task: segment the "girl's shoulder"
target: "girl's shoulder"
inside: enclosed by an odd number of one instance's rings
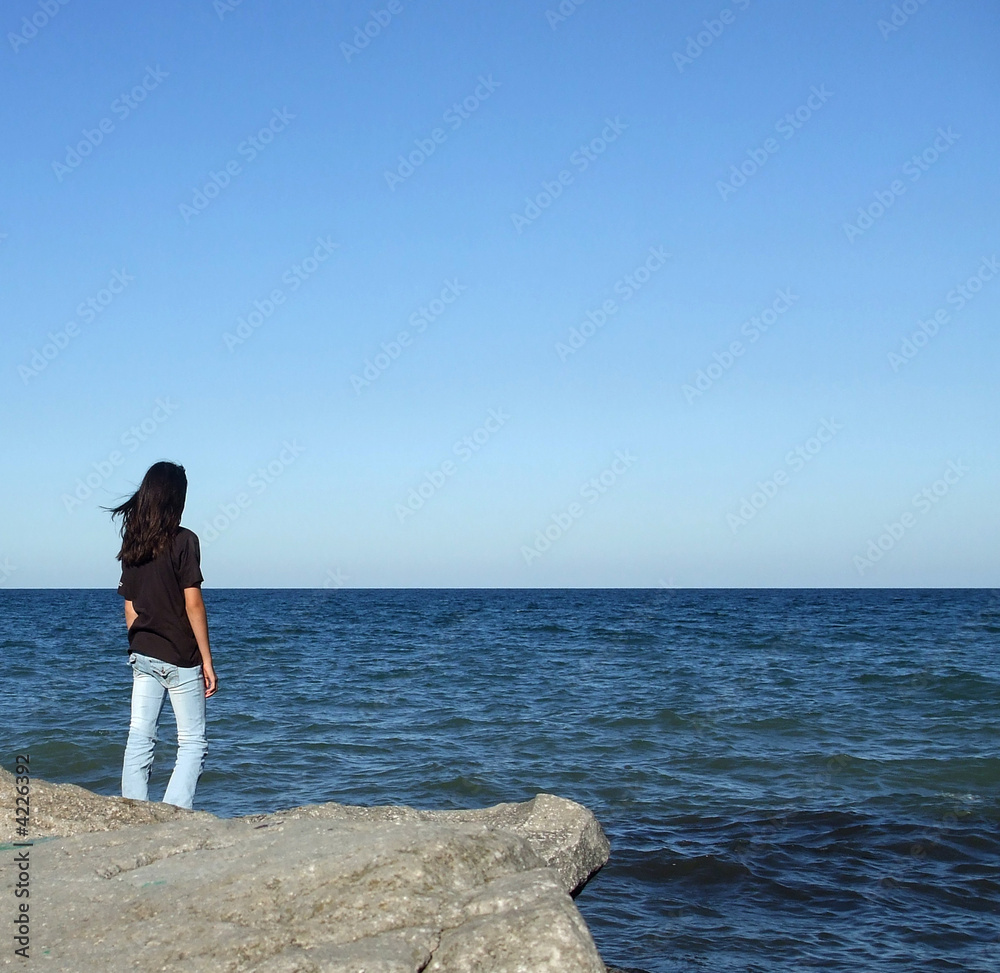
[[[181,525],[177,530],[173,542],[174,553],[193,548],[196,552],[200,552],[200,542],[196,533]]]
[[[201,584],[204,580],[200,567],[201,556],[199,539],[193,531],[183,527],[179,527],[174,538],[172,557],[174,573],[182,588],[193,587]]]

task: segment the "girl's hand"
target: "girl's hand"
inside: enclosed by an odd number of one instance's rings
[[[205,698],[210,697],[216,693],[218,686],[218,680],[213,666],[210,662],[207,664],[203,664],[203,677],[205,685]]]

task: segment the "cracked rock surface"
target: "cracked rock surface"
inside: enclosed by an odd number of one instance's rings
[[[78,787],[31,781],[31,966],[75,973],[187,971],[191,973],[517,973],[604,973],[605,968],[571,897],[608,859],[609,845],[594,815],[578,804],[543,793],[527,802],[471,811],[420,811],[403,807],[364,808],[327,804],[233,819],[93,794]],[[0,803],[13,808],[13,777],[0,769]],[[4,869],[5,901],[13,902],[14,873]],[[16,841],[10,817],[0,829],[0,841]]]

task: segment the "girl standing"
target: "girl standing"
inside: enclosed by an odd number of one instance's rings
[[[177,726],[177,756],[163,802],[190,809],[207,750],[205,730],[205,699],[217,691],[217,679],[212,662],[205,606],[201,594],[200,545],[195,533],[179,525],[186,498],[187,480],[183,466],[160,461],[149,468],[135,494],[109,512],[121,520],[122,545],[117,557],[123,565],[118,591],[123,596],[133,680],[130,727],[123,764],[122,796],[146,801],[157,727],[165,692],[169,695]]]

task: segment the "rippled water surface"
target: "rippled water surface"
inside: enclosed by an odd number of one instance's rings
[[[478,807],[549,792],[575,799],[595,811],[612,843],[612,860],[577,899],[607,963],[651,971],[990,971],[1000,970],[1000,759],[998,755],[1000,598],[992,591],[571,590],[206,590],[220,692],[209,703],[210,753],[195,805],[226,817],[321,801],[367,804],[402,803],[425,808]],[[130,681],[120,600],[112,591],[1,591],[0,760],[10,769],[14,753],[29,750],[35,775],[116,794],[128,720]],[[161,797],[172,763],[170,706],[166,707],[151,794]]]

